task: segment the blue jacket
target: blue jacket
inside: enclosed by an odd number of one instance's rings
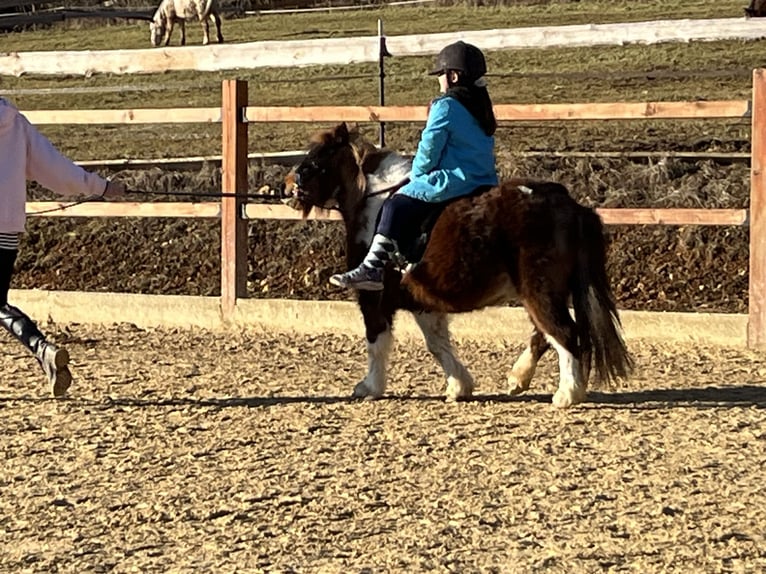
[[[479,186],[498,184],[494,153],[494,137],[486,135],[475,118],[457,99],[447,96],[443,96],[433,101],[412,165],[410,181],[397,192],[426,202],[441,202],[471,193]]]

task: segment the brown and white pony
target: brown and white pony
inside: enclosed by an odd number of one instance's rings
[[[481,194],[456,200],[443,210],[433,228],[422,260],[404,275],[390,266],[385,270],[384,291],[357,293],[365,324],[368,354],[368,374],[353,390],[356,397],[380,397],[385,393],[387,363],[391,347],[393,318],[397,310],[410,310],[424,335],[427,347],[446,373],[448,401],[471,397],[475,383],[452,349],[447,316],[520,300],[535,327],[528,345],[512,367],[508,380],[511,395],[527,391],[539,360],[550,345],[558,352],[560,379],[552,404],[562,408],[584,401],[592,362],[599,380],[605,382],[628,376],[633,364],[621,335],[620,323],[605,269],[605,243],[601,220],[594,210],[578,204],[561,184],[513,178]],[[339,209],[345,224],[347,239],[347,263],[350,269],[361,262],[370,244],[382,203],[408,177],[411,161],[392,150],[379,150],[351,134],[344,123],[316,135],[305,159],[290,172],[285,183],[286,202],[307,216],[313,207]],[[571,299],[575,321],[567,307]]]

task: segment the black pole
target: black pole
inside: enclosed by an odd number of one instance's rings
[[[385,106],[385,57],[391,56],[386,47],[386,39],[383,33],[383,24],[381,19],[378,19],[379,54],[379,106]],[[379,143],[380,147],[385,147],[385,122],[379,122]]]

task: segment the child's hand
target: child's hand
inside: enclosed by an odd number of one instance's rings
[[[121,196],[125,195],[127,190],[126,186],[123,182],[115,180],[108,180],[105,190],[101,197],[108,198],[112,198]]]

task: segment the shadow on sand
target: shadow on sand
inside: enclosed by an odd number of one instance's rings
[[[587,404],[593,405],[647,409],[685,408],[718,408],[751,407],[766,408],[766,385],[750,385],[678,389],[652,389],[637,391],[589,391]],[[36,403],[62,401],[71,405],[90,406],[98,408],[131,407],[190,407],[213,408],[263,408],[295,404],[314,405],[327,405],[366,402],[349,396],[287,396],[206,398],[176,397],[107,398],[100,400],[76,397],[64,399],[22,396],[10,396],[0,397],[0,408],[12,402]],[[504,394],[477,395],[470,401],[476,403],[551,403],[551,394],[530,393],[518,396]],[[444,395],[389,395],[375,402],[444,402]]]

